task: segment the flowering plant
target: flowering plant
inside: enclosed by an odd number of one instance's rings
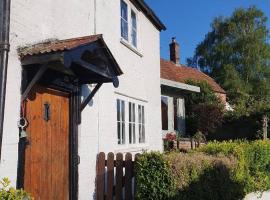
[[[176,134],[172,132],[171,133],[167,133],[165,137],[165,140],[170,141],[176,141]]]

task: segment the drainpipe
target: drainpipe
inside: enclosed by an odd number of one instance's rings
[[[12,0],[0,0],[0,161],[1,159],[1,150],[2,146],[3,128],[4,116],[5,102],[6,86],[7,74],[8,61],[9,45],[9,40],[10,20],[10,1]]]

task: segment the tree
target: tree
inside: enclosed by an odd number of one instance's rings
[[[267,41],[269,38],[269,31],[266,26],[267,18],[262,11],[259,10],[255,7],[251,7],[247,9],[242,9],[242,8],[235,10],[231,17],[221,17],[215,18],[211,26],[212,30],[208,33],[203,41],[197,46],[194,58],[189,60],[189,63],[196,61],[201,69],[215,79],[227,92],[229,103],[234,106],[236,112],[240,115],[244,115],[252,111],[256,105],[265,102],[269,102],[270,96],[270,46]]]
[[[187,94],[186,103],[186,113],[187,133],[192,136],[199,132],[200,132],[206,136],[210,133],[212,133],[222,124],[223,120],[223,116],[224,106],[214,92],[207,82],[203,81],[199,82],[190,80],[186,82],[186,83],[200,87],[201,93],[191,93]]]

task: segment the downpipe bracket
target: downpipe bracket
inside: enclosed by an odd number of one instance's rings
[[[0,42],[0,51],[9,51],[10,49],[10,44],[6,42]]]

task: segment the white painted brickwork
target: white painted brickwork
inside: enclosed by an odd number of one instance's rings
[[[79,166],[79,199],[90,199],[94,196],[96,168],[95,170],[96,154],[103,150],[106,154],[110,151],[117,152],[138,152],[143,149],[156,150],[162,150],[160,101],[160,50],[159,32],[145,16],[141,12],[137,11],[138,23],[138,51],[142,57],[132,51],[120,43],[120,0],[97,0],[95,5],[94,0],[13,0],[11,7],[11,49],[8,70],[8,75],[6,105],[2,158],[0,165],[0,177],[9,177],[14,185],[16,183],[18,151],[18,135],[17,122],[19,114],[20,100],[21,66],[17,54],[18,47],[43,41],[49,39],[63,39],[101,33],[124,73],[120,78],[120,87],[116,89],[110,84],[103,85],[93,100],[82,113],[82,122],[79,128],[79,153],[81,158],[81,162]],[[142,99],[146,110],[146,144],[129,146],[130,145],[122,146],[117,145],[116,99],[120,97],[128,101],[133,101],[140,104]],[[91,87],[84,86],[82,96],[88,94]]]

